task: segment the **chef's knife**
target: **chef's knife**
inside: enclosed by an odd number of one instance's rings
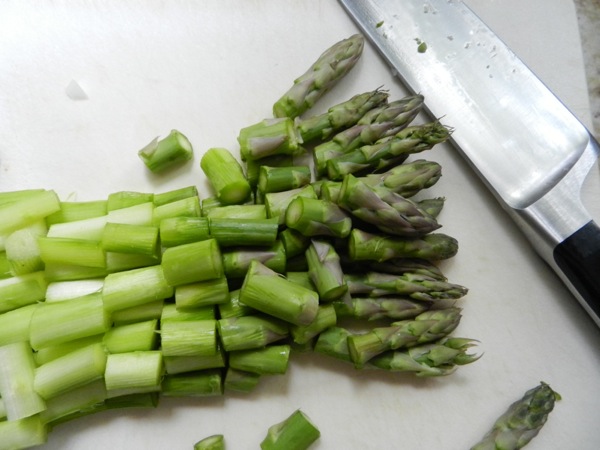
[[[582,204],[580,194],[582,183],[598,157],[600,147],[590,133],[507,46],[461,0],[339,0],[344,7],[410,90],[424,95],[427,109],[435,117],[444,117],[454,128],[452,142],[467,159],[522,230],[540,255],[556,272],[596,323],[600,327],[600,229]]]

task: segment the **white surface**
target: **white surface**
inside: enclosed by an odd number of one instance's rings
[[[147,1],[96,2],[79,0],[71,2],[1,2],[0,12],[0,191],[39,187],[55,189],[63,199],[95,200],[120,189],[158,192],[195,183],[206,193],[206,184],[198,163],[203,150],[216,145],[237,150],[236,139],[239,129],[271,115],[271,105],[327,46],[358,31],[335,1]],[[533,450],[564,449],[593,450],[600,441],[600,368],[599,331],[559,281],[531,250],[523,237],[452,148],[443,146],[421,155],[441,162],[445,176],[428,194],[446,196],[442,231],[460,240],[460,254],[441,266],[450,280],[471,288],[463,303],[464,317],[455,335],[480,339],[483,358],[446,378],[423,380],[407,376],[360,372],[317,355],[296,355],[287,375],[265,379],[254,393],[217,399],[164,400],[157,410],[126,410],[99,414],[56,428],[44,449],[190,449],[197,440],[214,433],[224,433],[230,449],[257,449],[268,427],[301,407],[321,429],[322,436],[314,449],[465,449],[478,440],[510,403],[543,379],[564,396],[542,431],[527,448]],[[471,0],[471,4],[555,92],[589,126],[589,109],[573,4],[560,0]],[[174,127],[188,136],[196,151],[194,162],[164,176],[149,175],[136,152],[157,135],[165,136]],[[358,65],[317,108],[382,85],[396,98],[405,93],[369,45]],[[64,91],[75,80],[89,99],[75,100]],[[585,194],[597,204],[598,171],[594,171]],[[460,127],[460,118],[446,117],[446,124]]]

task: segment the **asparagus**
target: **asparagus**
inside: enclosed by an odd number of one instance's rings
[[[228,367],[226,371],[224,382],[224,391],[233,391],[245,393],[251,392],[257,385],[260,379],[261,375],[257,373],[240,370]]]
[[[369,145],[364,145],[356,149],[338,156],[327,159],[327,176],[333,180],[341,180],[346,174],[369,170],[379,170],[389,167],[395,158],[424,151],[430,149],[436,144],[446,141],[450,136],[452,130],[436,121],[431,123],[408,127],[391,136],[385,137]]]
[[[237,370],[255,373],[262,375],[277,374],[283,374],[287,371],[291,349],[289,345],[269,345],[260,349],[253,349],[229,352],[229,367]]]
[[[311,177],[310,167],[306,166],[295,166],[275,167],[264,165],[260,167],[258,181],[258,188],[261,193],[280,192],[300,188],[310,183]]]
[[[337,301],[333,303],[336,312],[339,317],[350,317],[372,321],[382,319],[388,319],[399,320],[413,318],[422,313],[428,310],[433,306],[433,302],[428,302],[413,300],[401,297],[392,296],[380,297],[361,297],[353,295],[349,302]]]
[[[326,163],[328,159],[345,154],[365,145],[372,144],[379,140],[397,133],[408,125],[421,111],[423,103],[423,97],[418,95],[407,97],[373,109],[368,112],[359,120],[357,124],[335,135],[332,139],[317,146],[313,155],[317,174],[322,175],[326,172]]]
[[[321,301],[332,301],[338,299],[346,293],[348,288],[345,282],[339,256],[332,245],[328,241],[313,239],[306,252],[306,258],[308,265],[308,274],[318,293]]]
[[[215,434],[217,435],[212,435],[205,438],[199,441],[194,444],[193,450],[225,450],[225,446],[224,437],[222,434]]]
[[[420,377],[432,377],[449,375],[455,371],[457,365],[464,365],[475,361],[480,357],[466,352],[474,345],[472,339],[458,338],[447,338],[435,343],[421,345],[410,348],[404,351],[391,351],[372,358],[369,362],[369,366],[390,371],[401,372],[411,372]]]
[[[393,235],[406,236],[421,236],[439,228],[439,223],[415,203],[384,187],[373,188],[350,174],[344,177],[338,198],[337,204],[361,220],[376,226],[380,230]]]
[[[434,301],[442,299],[457,299],[466,295],[467,291],[465,287],[421,275],[410,273],[405,273],[401,275],[390,274],[378,272],[368,272],[364,273],[353,273],[345,275],[349,291],[353,295],[366,295],[376,297],[386,295],[404,295],[416,300]]]
[[[299,120],[297,126],[305,143],[317,140],[324,140],[330,137],[334,133],[342,129],[350,127],[354,125],[369,111],[386,103],[389,96],[388,93],[378,89],[371,91],[356,95],[344,102],[331,107],[326,112],[322,114]]]
[[[277,218],[280,225],[285,225],[285,214],[290,203],[297,197],[303,197],[317,199],[318,197],[313,185],[310,184],[303,187],[279,192],[267,193],[264,198],[264,202],[266,210],[267,217],[272,218]]]
[[[437,218],[441,212],[445,203],[445,197],[435,197],[437,198],[424,199],[417,202],[417,206],[422,210],[433,218]]]
[[[261,348],[269,344],[285,338],[289,335],[289,324],[277,319],[261,314],[253,315],[223,319],[218,320],[218,330],[223,346],[226,351],[246,350],[256,348]]]
[[[497,419],[492,428],[483,438],[480,442],[474,445],[470,450],[517,450],[522,448],[530,442],[539,432],[547,420],[550,413],[553,409],[556,401],[561,399],[560,395],[551,389],[547,383],[541,382],[538,386],[527,391],[522,398],[509,406],[508,410]]]
[[[193,149],[191,143],[183,134],[176,130],[172,130],[169,135],[161,140],[156,138],[138,152],[139,157],[150,171],[154,173],[158,173],[177,165],[191,160],[193,156]]]
[[[264,247],[259,246],[255,247],[250,247],[246,246],[240,247],[227,248],[223,250],[222,255],[223,269],[226,277],[230,280],[244,278],[246,275],[250,266],[253,261],[258,261],[274,271],[278,273],[284,273],[286,268],[287,263],[285,250],[282,242],[278,240],[272,246]]]
[[[223,148],[210,148],[203,154],[200,165],[216,194],[218,200],[224,204],[240,204],[247,200],[251,192],[251,187],[243,172],[241,165],[227,149]]]
[[[241,129],[237,138],[240,146],[240,153],[242,161],[254,161],[278,155],[288,155],[293,156],[301,153],[305,150],[301,147],[302,142],[301,138],[292,118],[277,118],[273,119],[265,119],[253,125]]]
[[[337,42],[320,55],[307,71],[295,80],[293,85],[273,106],[273,113],[275,117],[287,117],[294,118],[300,115],[310,108],[343,77],[353,68],[360,57],[364,46],[364,39],[360,34],[355,34],[346,39]]]
[[[366,333],[348,336],[348,344],[351,357],[356,367],[361,367],[372,358],[386,351],[409,347],[437,340],[446,336],[458,326],[461,316],[461,310],[457,307],[438,310],[427,311],[418,315],[414,319],[394,322],[390,326],[375,328]]]
[[[383,173],[369,174],[359,179],[369,185],[374,187],[383,186],[401,195],[406,198],[412,197],[419,192],[434,185],[441,178],[441,165],[435,162],[419,159],[412,162],[398,165]]]
[[[288,227],[296,230],[306,236],[325,236],[342,238],[346,237],[350,233],[352,225],[351,219],[340,207],[333,203],[328,201],[298,196],[290,202],[287,208],[285,218],[285,223]]]
[[[351,356],[348,346],[348,338],[353,334],[345,328],[338,326],[333,326],[320,333],[315,344],[314,351],[347,362],[352,362]]]
[[[267,435],[260,444],[261,450],[307,450],[320,436],[320,432],[308,417],[301,410],[297,410],[283,421],[269,427]]]

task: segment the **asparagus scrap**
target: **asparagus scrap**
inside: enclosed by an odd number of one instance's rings
[[[508,410],[497,419],[492,428],[483,438],[480,442],[474,445],[470,450],[518,450],[527,445],[540,431],[554,407],[556,401],[561,399],[560,395],[552,389],[547,383],[542,382],[537,386],[527,391],[522,398],[509,406]]]

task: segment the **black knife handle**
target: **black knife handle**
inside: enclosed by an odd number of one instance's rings
[[[556,263],[566,276],[582,298],[587,303],[587,307],[595,314],[595,321],[598,322],[600,315],[600,227],[592,220],[578,230],[554,248],[554,258]]]

